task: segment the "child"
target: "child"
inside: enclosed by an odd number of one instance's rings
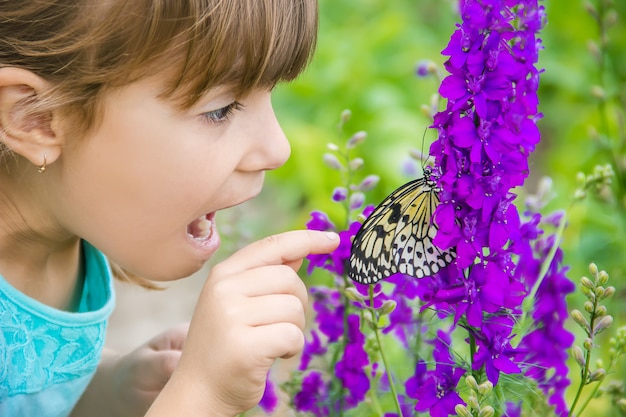
[[[212,269],[200,297],[189,328],[168,331],[124,358],[108,354],[100,360],[107,317],[113,307],[112,270],[124,278],[144,283],[177,279],[197,271],[219,247],[216,212],[251,199],[261,190],[264,172],[283,165],[290,149],[273,113],[269,95],[276,82],[293,79],[308,62],[315,40],[317,7],[313,0],[21,0],[0,2],[0,239],[0,416],[137,416],[233,416],[256,405],[262,395],[268,370],[276,358],[293,356],[302,348],[306,289],[295,273],[306,254],[331,252],[339,243],[336,235],[305,231],[291,231],[252,243]]]

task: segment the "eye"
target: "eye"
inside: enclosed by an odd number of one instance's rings
[[[215,125],[219,125],[228,122],[235,111],[242,110],[244,107],[240,102],[234,101],[228,105],[219,109],[208,112],[203,113],[199,116],[205,121],[211,124]]]

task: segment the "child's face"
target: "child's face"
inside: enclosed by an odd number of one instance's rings
[[[169,280],[186,276],[198,270],[219,247],[219,237],[214,224],[208,231],[200,230],[211,223],[196,220],[205,217],[212,221],[215,212],[241,203],[257,195],[263,186],[264,171],[280,167],[289,156],[289,145],[275,117],[271,104],[269,91],[257,90],[240,101],[243,108],[233,109],[228,120],[226,108],[236,100],[227,88],[215,89],[192,109],[181,113],[170,104],[157,98],[162,89],[155,80],[143,80],[107,95],[102,122],[94,132],[69,144],[64,150],[61,160],[63,171],[60,185],[58,215],[66,229],[92,243],[125,269],[152,280]]]

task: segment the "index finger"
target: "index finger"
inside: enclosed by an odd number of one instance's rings
[[[229,258],[221,264],[222,271],[226,270],[231,273],[236,273],[263,266],[272,265],[291,265],[310,254],[324,254],[332,252],[339,244],[339,236],[333,232],[325,232],[313,230],[296,230],[270,236],[250,244],[236,252]]]

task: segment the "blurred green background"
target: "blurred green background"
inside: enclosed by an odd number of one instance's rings
[[[268,175],[268,186],[263,198],[271,204],[269,218],[254,234],[271,233],[284,228],[302,227],[312,209],[321,209],[340,219],[343,211],[328,197],[335,186],[342,185],[339,173],[324,166],[321,159],[329,142],[342,143],[356,131],[365,130],[368,134],[367,142],[357,150],[365,162],[361,175],[379,174],[382,182],[367,198],[374,204],[409,178],[403,171],[410,149],[427,150],[436,133],[427,129],[430,121],[419,108],[429,104],[440,83],[435,77],[419,78],[415,75],[416,64],[425,60],[433,61],[440,69],[445,57],[440,55],[458,21],[457,0],[320,0],[320,27],[317,51],[313,62],[297,81],[278,87],[274,95],[274,104],[279,119],[292,144],[292,157],[284,167]],[[611,14],[618,20],[604,34],[609,39],[603,71],[589,51],[588,41],[600,39],[600,29],[581,0],[551,0],[540,2],[546,8],[548,23],[540,35],[544,46],[538,67],[545,69],[540,85],[540,110],[545,116],[539,123],[543,140],[531,159],[531,175],[520,195],[535,191],[538,179],[546,175],[553,178],[555,198],[546,211],[569,208],[576,188],[576,172],[583,171],[589,173],[596,164],[619,163],[624,176],[626,158],[624,146],[611,154],[624,139],[624,120],[619,120],[617,114],[623,114],[626,100],[626,0],[614,0]],[[586,272],[588,262],[595,261],[615,279],[622,278],[626,288],[626,243],[624,185],[616,180],[612,190],[616,199],[606,202],[592,197],[568,210],[570,220],[563,242],[567,264],[571,265],[571,278],[576,280]],[[592,95],[593,86],[605,85],[609,140],[594,139],[593,130],[602,130],[598,99]],[[343,109],[352,110],[352,117],[341,132],[336,128]],[[607,0],[595,0],[596,7]]]
[[[241,216],[246,233],[251,238],[304,226],[312,209],[324,210],[339,225],[345,220],[342,207],[329,198],[334,187],[343,185],[340,173],[327,168],[321,161],[329,143],[342,143],[355,132],[363,130],[369,134],[367,140],[354,156],[361,156],[366,162],[359,175],[378,174],[382,181],[368,196],[368,203],[375,204],[395,188],[410,179],[405,169],[411,148],[427,152],[436,132],[427,129],[431,121],[419,108],[430,104],[440,82],[434,77],[420,78],[414,75],[418,62],[433,61],[443,74],[441,50],[446,46],[458,20],[457,0],[320,0],[320,32],[315,58],[303,75],[293,83],[279,86],[274,95],[275,110],[292,145],[292,157],[284,167],[268,175],[267,186],[252,212]],[[616,316],[615,328],[626,323],[626,262],[626,152],[624,118],[626,98],[626,0],[595,0],[589,3],[602,9],[605,20],[614,21],[610,28],[601,29],[590,13],[588,4],[580,0],[551,0],[542,2],[546,9],[549,22],[540,35],[544,46],[538,67],[545,69],[540,86],[540,101],[542,142],[531,158],[531,173],[524,188],[519,190],[518,206],[523,208],[523,195],[535,192],[540,177],[551,176],[555,198],[545,211],[567,210],[569,222],[563,237],[564,263],[570,267],[569,278],[578,284],[581,276],[588,275],[588,263],[593,262],[608,272],[617,292],[608,311]],[[577,172],[591,173],[595,164],[612,164],[617,176],[611,188],[599,197],[593,195],[572,206]],[[590,51],[590,42],[600,43],[604,38],[606,47],[600,64]],[[352,110],[352,117],[341,131],[337,126],[343,109]],[[573,295],[570,299],[571,306],[582,310],[583,296]],[[599,100],[596,86],[602,86],[603,98]],[[620,375],[626,374],[623,364]]]

